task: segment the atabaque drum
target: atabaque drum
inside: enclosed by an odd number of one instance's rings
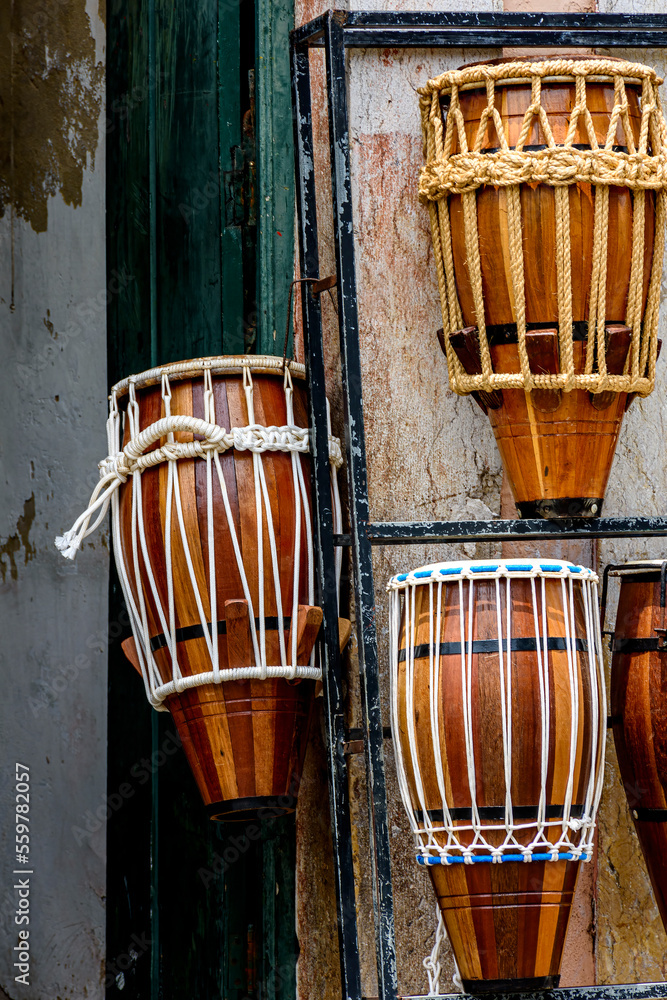
[[[441,344],[446,354],[451,388],[457,393],[472,393],[489,417],[516,502],[522,517],[599,516],[624,411],[634,395],[653,391],[658,348],[657,327],[664,240],[667,177],[663,168],[667,130],[657,94],[661,79],[651,67],[615,59],[585,58],[502,60],[443,73],[420,89],[426,160],[420,179],[420,197],[429,206],[443,317]]]
[[[540,560],[441,563],[397,575],[390,582],[391,705],[393,737],[400,790],[416,843],[417,861],[428,869],[466,992],[531,990],[556,986],[579,864],[592,857],[596,814],[602,787],[606,723],[605,691],[598,616],[597,577],[591,570],[567,562]]]
[[[611,710],[615,743],[621,776],[663,924],[667,927],[667,653],[665,609],[667,561],[650,561],[608,566],[604,573],[620,576],[620,594],[612,643]],[[603,592],[603,615],[606,596]]]
[[[92,515],[112,501],[114,554],[135,637],[124,647],[143,675],[148,699],[155,708],[171,711],[208,813],[214,819],[243,819],[259,813],[274,815],[295,809],[316,683],[322,674],[313,650],[323,615],[315,600],[308,424],[303,366],[271,357],[216,357],[166,366],[124,380],[112,389],[108,426],[109,458],[101,464],[102,480],[88,510],[58,545],[71,556],[87,533]],[[339,442],[329,438],[333,466],[342,463]],[[334,485],[334,509],[339,513],[338,495]]]

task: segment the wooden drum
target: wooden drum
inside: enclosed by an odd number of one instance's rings
[[[420,91],[426,158],[420,181],[420,196],[429,205],[443,314],[442,346],[447,356],[451,388],[458,393],[472,393],[488,415],[521,516],[599,516],[624,410],[634,396],[652,392],[658,347],[657,325],[664,238],[667,174],[664,169],[667,129],[656,94],[661,80],[652,68],[619,60],[593,58],[523,60],[474,65],[440,75]]]
[[[602,787],[606,721],[603,668],[597,609],[597,578],[591,570],[562,561],[499,561],[442,563],[395,576],[390,582],[390,615],[392,728],[400,789],[417,845],[417,861],[428,868],[466,992],[508,991],[556,986],[579,862],[591,859],[596,814]]]
[[[612,645],[611,706],[614,736],[621,775],[662,921],[667,930],[667,659],[665,602],[667,562],[656,561],[607,567],[607,572],[621,577],[620,596]]]
[[[267,808],[272,816],[295,808],[319,666],[315,662],[314,645],[323,616],[315,605],[308,425],[303,366],[265,357],[221,357],[170,365],[125,380],[113,388],[108,425],[110,456],[102,466],[102,482],[87,512],[59,544],[69,556],[76,550],[98,505],[103,512],[111,497],[115,558],[134,633],[127,654],[142,671],[148,699],[156,709],[171,711],[207,810],[213,819],[243,819]],[[338,440],[329,440],[334,465],[342,463]],[[333,508],[340,514],[336,488]]]

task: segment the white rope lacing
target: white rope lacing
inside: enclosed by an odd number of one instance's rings
[[[600,627],[597,618],[597,576],[590,570],[557,560],[493,561],[443,564],[397,575],[389,582],[391,717],[399,788],[416,843],[418,861],[423,864],[442,864],[544,860],[591,860],[595,822],[602,789],[606,725],[606,701]],[[505,805],[503,822],[481,821],[477,798],[477,763],[475,759],[472,694],[476,584],[480,580],[495,581],[496,618]],[[535,658],[540,702],[539,747],[540,792],[535,817],[523,820],[514,815],[511,790],[513,747],[522,734],[514,733],[512,713],[512,583],[519,579],[529,579],[536,644]],[[471,819],[452,821],[451,809],[462,804],[448,795],[441,742],[444,726],[439,645],[442,639],[447,587],[458,589],[461,676],[459,693],[452,692],[460,701]],[[567,777],[563,789],[563,817],[547,817],[547,779],[551,749],[551,659],[547,610],[547,582],[551,579],[557,583],[565,633],[558,636],[566,654],[566,673],[570,699],[570,716],[567,725]],[[417,741],[417,711],[415,707],[415,670],[418,603],[422,622],[428,594],[430,742]],[[583,669],[590,685],[590,736],[581,749],[583,707],[579,695]],[[585,656],[579,649],[575,615],[576,595],[582,599],[585,623]],[[573,816],[575,788],[582,770],[588,774],[582,802]],[[427,796],[421,767],[436,778],[439,802],[430,776]],[[404,662],[399,665],[400,643],[405,647]],[[449,628],[453,622],[451,608],[448,612]]]
[[[427,972],[429,988],[427,996],[432,997],[440,997],[440,977],[441,973],[440,954],[443,944],[448,938],[440,907],[436,905],[436,928],[435,941],[431,952],[423,961],[423,966]],[[465,993],[456,959],[452,952],[455,971],[451,981],[458,992]]]
[[[254,369],[249,361],[221,364],[226,359],[212,359],[170,366],[127,379],[112,390],[107,428],[109,457],[100,463],[100,480],[87,507],[69,531],[55,541],[64,556],[73,560],[83,541],[100,524],[111,504],[114,552],[149,702],[158,710],[168,696],[202,684],[257,678],[322,679],[314,649],[307,665],[297,663],[299,601],[314,605],[315,595],[312,514],[300,455],[309,453],[309,431],[294,424],[292,364],[283,369],[287,424],[265,427],[255,421],[252,371],[279,370],[273,359],[258,359]],[[221,569],[216,558],[215,520],[221,514],[214,506],[214,483],[218,484],[243,596],[247,602],[253,662],[246,666],[220,669],[217,633],[218,614],[216,578]],[[291,641],[287,649],[279,552],[263,458],[265,451],[291,454],[294,519],[293,580],[291,588]],[[222,452],[232,449],[253,453],[254,509],[257,549],[256,602],[250,587],[220,459]],[[142,472],[165,462],[167,466],[164,523],[164,557],[167,585],[166,606],[160,596],[144,522]],[[178,584],[196,610],[212,669],[195,675],[184,674],[178,658],[178,618],[174,583],[176,546],[180,552],[181,577]],[[200,551],[192,548],[188,539],[181,489],[181,476],[195,474],[179,461],[196,458],[205,461],[206,534],[208,581]],[[242,373],[248,424],[227,431],[216,423],[212,373],[232,368]],[[172,412],[171,376],[184,377],[204,374],[204,419]],[[164,416],[141,432],[137,387],[157,383],[159,375]],[[330,420],[329,431],[334,531],[342,531],[341,506],[335,470],[343,463],[340,441],[331,435]],[[279,664],[267,662],[265,600],[268,596],[276,608]],[[119,487],[131,478],[130,550],[126,553],[120,533]],[[154,656],[147,600],[160,626],[172,676],[165,677]],[[118,403],[119,393],[128,391],[126,418],[128,443],[121,449],[122,423]],[[307,553],[307,599],[299,578],[303,547]],[[199,434],[201,441],[178,441],[175,434]],[[268,542],[269,575],[265,575],[265,538]],[[337,583],[340,577],[341,550],[336,551]],[[147,451],[162,438],[163,443],[157,450]]]
[[[56,538],[55,543],[65,558],[74,559],[84,539],[94,532],[106,515],[112,495],[130,476],[164,462],[171,462],[181,459],[205,458],[210,455],[233,449],[260,455],[265,452],[290,452],[306,454],[310,450],[308,429],[292,425],[264,427],[256,424],[233,428],[228,431],[216,424],[190,416],[178,415],[164,417],[130,440],[124,449],[108,456],[99,463],[100,479],[91,497],[87,508],[77,519],[72,528]],[[342,452],[339,439],[329,435],[330,460],[336,470],[342,465]],[[173,432],[192,433],[204,437],[203,441],[173,442]],[[155,450],[147,451],[154,443],[167,436],[172,436],[172,441]],[[91,525],[94,513],[98,515]]]

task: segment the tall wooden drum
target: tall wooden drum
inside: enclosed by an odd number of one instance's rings
[[[72,558],[98,509],[97,524],[111,499],[114,554],[135,637],[127,653],[143,674],[148,699],[156,709],[171,711],[205,804],[213,819],[245,819],[252,815],[275,815],[295,809],[315,688],[321,673],[313,649],[323,615],[315,603],[308,427],[303,366],[266,357],[221,357],[169,365],[122,381],[112,389],[108,426],[109,458],[101,464],[102,479],[86,513],[57,544]],[[342,462],[339,441],[329,438],[333,465]],[[340,514],[337,490],[334,486],[334,509]]]
[[[667,930],[667,656],[665,603],[667,562],[656,561],[607,567],[606,572],[621,576],[620,595],[612,646],[611,709],[615,742],[621,775],[662,921]],[[603,591],[603,615],[606,595]]]
[[[443,317],[441,344],[447,356],[450,385],[458,394],[473,393],[489,418],[521,516],[599,516],[624,410],[635,395],[653,391],[658,348],[657,327],[666,213],[666,125],[657,95],[661,80],[650,67],[614,59],[593,58],[528,60],[478,64],[442,74],[420,90],[426,161],[420,180],[420,198],[429,206]]]
[[[466,993],[556,987],[579,862],[591,859],[596,814],[602,787],[606,713],[595,573],[561,561],[493,561],[442,563],[395,576],[390,582],[390,615],[392,728],[400,789],[417,845],[417,861],[428,868]]]

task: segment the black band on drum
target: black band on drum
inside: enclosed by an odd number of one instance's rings
[[[204,627],[199,623],[176,629],[176,639],[177,643],[204,638]],[[150,645],[153,652],[168,646],[169,640],[163,632],[150,639]],[[278,631],[279,627],[278,616],[264,618],[264,626],[266,632]],[[226,620],[219,620],[217,624],[217,635],[226,635],[227,629]],[[291,616],[283,616],[283,625],[284,631],[289,631],[291,623]],[[255,617],[255,629],[260,629],[260,619]],[[208,622],[209,634],[211,626]]]
[[[612,652],[626,654],[635,653],[658,652],[663,652],[667,651],[664,647],[659,645],[662,640],[658,637],[619,637],[613,639],[612,648]]]
[[[460,655],[462,650],[467,653],[469,649],[469,643],[453,642],[443,642],[437,647],[430,644],[421,644],[414,647],[414,659],[420,659],[429,657],[432,651],[442,656]],[[564,637],[547,637],[547,650],[552,651],[564,651],[573,647],[578,652],[588,652],[588,644],[586,640],[578,637],[569,641]],[[478,639],[472,641],[472,654],[488,654],[499,653],[499,639]],[[516,637],[511,640],[510,651],[515,652],[535,652],[538,648],[538,640],[534,637]],[[406,658],[406,648],[399,649],[398,662],[404,662]],[[502,651],[507,653],[507,639],[502,639]],[[539,639],[539,649],[544,650],[544,639]]]
[[[567,497],[565,498],[554,498],[517,502],[516,505],[522,519],[536,519],[600,517],[604,498],[594,497]]]
[[[504,806],[479,806],[477,810],[480,820],[505,822],[506,811]],[[512,805],[512,815],[515,820],[537,820],[538,810],[538,804],[533,805]],[[464,821],[472,819],[472,807],[453,807],[448,810],[453,821]],[[564,814],[564,804],[548,804],[545,808],[545,819],[561,819]],[[443,810],[428,810],[428,816],[431,822],[442,823],[444,819]],[[574,818],[581,818],[584,813],[583,805],[571,804],[569,815]],[[419,823],[423,823],[423,810],[413,810],[415,818]]]

